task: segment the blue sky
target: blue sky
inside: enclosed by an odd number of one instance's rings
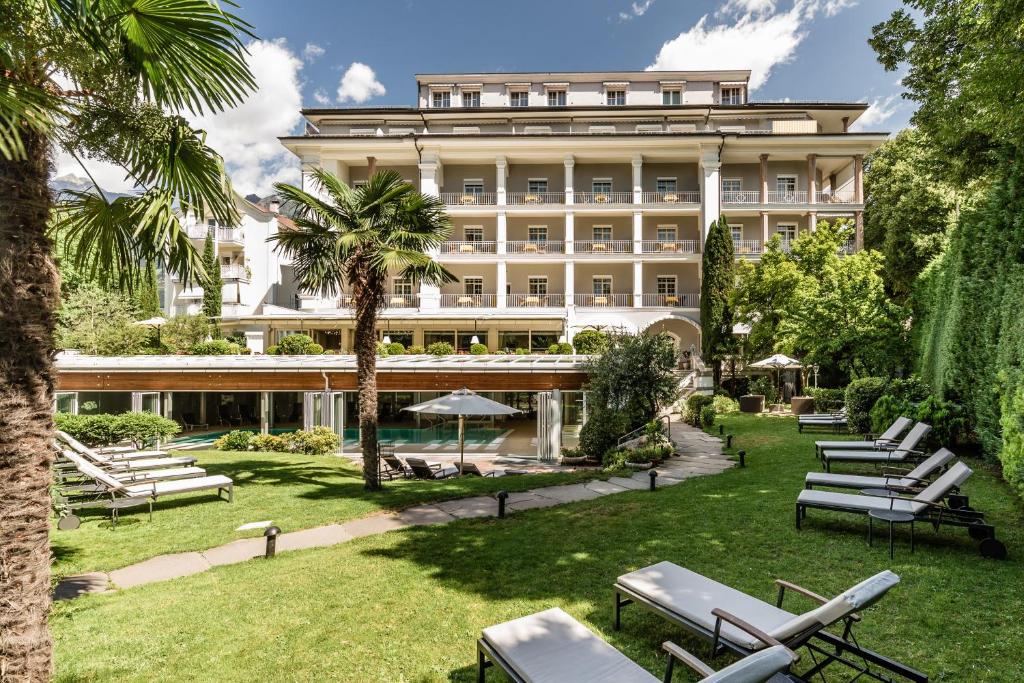
[[[300,107],[414,104],[414,73],[469,71],[641,70],[647,68],[752,68],[751,100],[818,100],[863,101],[873,104],[860,123],[860,129],[894,131],[906,126],[914,107],[900,98],[899,75],[883,71],[866,42],[872,28],[903,3],[895,0],[521,0],[500,3],[477,0],[379,0],[373,3],[341,0],[235,0],[242,6],[234,11],[253,25],[258,40],[249,44],[249,60],[261,89],[239,108],[213,116],[192,116],[194,124],[208,131],[208,141],[225,157],[233,182],[242,193],[268,194],[274,181],[297,181],[298,161],[279,145],[276,138],[301,129]],[[102,185],[117,189],[118,173],[94,169]]]

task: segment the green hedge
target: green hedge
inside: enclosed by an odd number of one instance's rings
[[[177,422],[149,412],[129,412],[118,414],[75,415],[67,413],[56,413],[54,419],[56,428],[67,433],[88,446],[102,446],[129,441],[140,449],[161,440],[169,439],[179,432],[181,428]]]
[[[807,388],[806,393],[814,398],[814,408],[815,412],[835,412],[841,409],[845,404],[845,389],[831,388]]]
[[[848,418],[848,428],[851,433],[861,434],[870,432],[872,427],[870,411],[885,391],[888,382],[887,378],[875,377],[866,377],[852,381],[846,389],[845,402]]]
[[[222,436],[213,443],[218,450],[235,451],[287,452],[311,455],[327,455],[338,452],[340,445],[340,437],[328,427],[318,426],[309,431],[299,430],[281,435],[263,434],[240,430],[234,430]]]
[[[701,394],[693,394],[686,400],[686,414],[683,418],[690,424],[698,427],[702,426],[702,421],[704,417],[704,407],[711,406],[714,410],[714,397]]]

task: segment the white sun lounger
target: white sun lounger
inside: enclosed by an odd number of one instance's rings
[[[861,489],[874,488],[910,491],[923,488],[929,483],[930,477],[953,461],[955,456],[950,450],[943,448],[937,451],[911,470],[903,474],[876,476],[809,472],[805,478],[805,488],[840,488]]]
[[[820,456],[820,452],[826,449],[855,450],[892,450],[896,446],[901,435],[913,424],[913,420],[901,416],[894,421],[892,425],[874,440],[855,441],[833,440],[820,440],[815,442],[816,455]]]
[[[648,672],[559,608],[554,608],[484,629],[478,643],[478,681],[483,681],[485,669],[493,665],[501,668],[514,683],[656,683],[661,680]],[[674,660],[679,659],[705,675],[702,681],[720,683],[761,683],[789,667],[793,660],[792,653],[782,646],[773,646],[744,659],[716,673],[683,649],[671,643],[664,643],[669,655],[669,662],[665,680],[670,680]]]
[[[918,449],[921,442],[932,429],[930,425],[919,421],[914,426],[894,449],[890,451],[876,451],[833,449],[826,449],[821,452],[822,464],[826,471],[829,471],[833,463],[857,463],[888,464],[908,462],[915,462],[923,458],[924,452]]]
[[[98,466],[112,470],[140,470],[187,466],[192,465],[196,462],[196,458],[191,456],[149,456],[137,458],[128,458],[116,459],[86,446],[63,431],[56,431],[57,437],[78,454],[87,459]]]
[[[89,477],[102,486],[113,497],[138,498],[142,497],[156,499],[167,496],[209,490],[216,490],[219,496],[226,492],[230,503],[233,499],[233,481],[225,475],[215,475],[184,479],[179,479],[163,481],[123,482],[70,450],[66,450],[62,453],[77,466],[80,472]]]

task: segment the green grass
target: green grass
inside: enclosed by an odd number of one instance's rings
[[[893,569],[903,580],[878,605],[866,611],[857,631],[861,643],[926,671],[933,681],[1024,681],[1024,638],[1021,504],[992,472],[972,461],[977,472],[965,487],[976,507],[989,513],[1012,556],[1005,562],[983,561],[964,531],[920,529],[917,553],[910,554],[903,534],[892,562],[882,544],[867,548],[865,519],[812,511],[802,532],[793,529],[794,502],[805,472],[815,467],[811,435],[798,435],[791,419],[734,416],[723,419],[737,446],[747,451],[748,466],[653,492],[636,491],[570,505],[518,513],[506,520],[484,519],[403,530],[323,549],[284,554],[272,561],[257,560],[178,580],[56,605],[52,622],[56,644],[56,679],[62,681],[225,680],[474,681],[475,640],[484,626],[559,605],[658,676],[664,671],[659,643],[670,639],[705,657],[707,646],[645,611],[626,607],[622,632],[611,631],[612,583],[620,573],[668,559],[769,601],[774,600],[773,579],[780,576],[830,596],[883,569]],[[786,606],[796,612],[809,606],[796,600]],[[675,680],[692,680],[680,671]]]
[[[202,451],[193,453],[209,474],[227,474],[235,483],[235,503],[218,500],[215,493],[196,494],[157,501],[151,523],[143,506],[124,511],[115,530],[111,528],[109,514],[103,510],[82,510],[83,526],[70,532],[53,529],[51,546],[55,557],[54,576],[58,578],[76,573],[117,569],[160,554],[208,549],[247,536],[261,535],[262,530],[236,533],[235,529],[247,522],[270,520],[287,532],[356,519],[384,510],[394,510],[422,503],[493,493],[503,489],[513,491],[591,478],[595,473],[556,473],[494,478],[464,477],[439,481],[414,480],[387,482],[383,493],[367,493],[363,488],[360,471],[346,458],[274,453]]]

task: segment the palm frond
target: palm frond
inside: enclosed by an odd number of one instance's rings
[[[61,113],[61,104],[59,99],[52,96],[43,89],[29,86],[14,79],[11,75],[12,57],[0,44],[0,156],[10,160],[24,158],[25,152],[22,135],[30,131],[45,134],[51,129],[55,117]]]
[[[278,250],[291,258],[295,277],[300,287],[305,290],[323,297],[333,297],[340,293],[341,284],[345,276],[345,257],[337,252],[336,232],[329,226],[310,224],[295,230],[280,231],[268,239],[276,243]]]

